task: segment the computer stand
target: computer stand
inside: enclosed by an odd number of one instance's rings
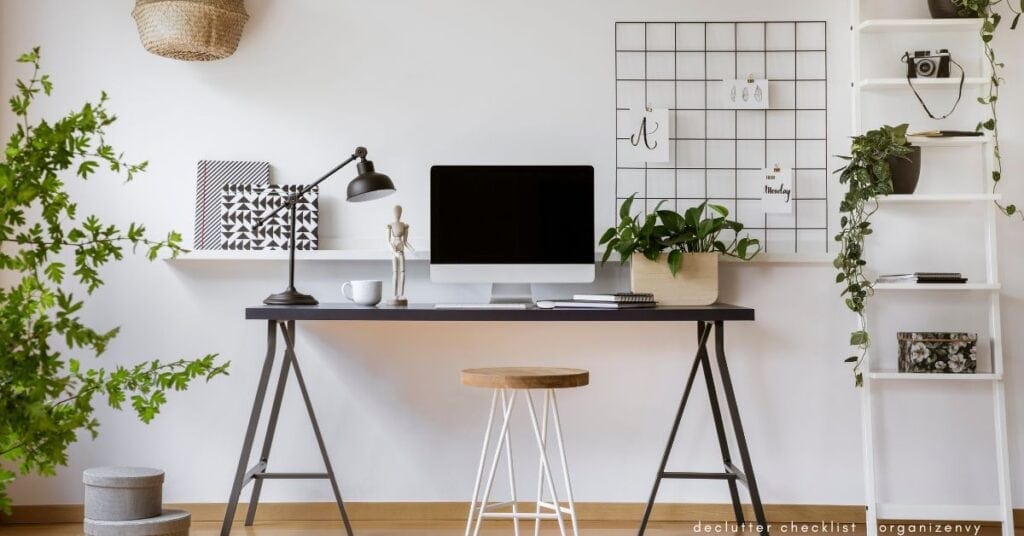
[[[531,304],[533,303],[532,289],[530,284],[492,283],[490,302],[492,304],[516,304],[520,303]]]

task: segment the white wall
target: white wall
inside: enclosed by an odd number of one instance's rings
[[[131,185],[105,178],[70,185],[83,207],[115,223],[144,219],[153,231],[191,230],[195,161],[202,158],[266,159],[278,182],[299,182],[317,175],[362,143],[380,168],[394,177],[416,241],[427,235],[427,168],[434,163],[592,162],[598,171],[600,227],[610,224],[614,167],[613,23],[617,20],[829,20],[832,152],[844,152],[849,122],[847,5],[839,0],[690,1],[542,0],[499,2],[384,0],[248,2],[251,16],[238,52],[227,60],[207,64],[170,61],[145,53],[138,41],[128,1],[11,0],[0,5],[0,80],[8,92],[25,70],[11,60],[37,43],[58,89],[37,111],[50,118],[106,89],[121,120],[110,130],[110,141],[133,157],[151,160],[151,172]],[[501,364],[560,364],[591,369],[593,384],[562,398],[579,501],[644,501],[652,479],[693,349],[693,326],[644,325],[352,324],[306,323],[299,332],[299,353],[344,493],[351,500],[462,500],[470,490],[487,395],[458,385],[462,367]],[[102,410],[102,435],[74,446],[70,465],[52,479],[23,478],[12,488],[17,503],[79,503],[81,469],[101,464],[142,464],[167,469],[166,501],[226,501],[263,351],[265,325],[243,320],[242,309],[281,287],[285,265],[271,262],[173,264],[134,259],[104,271],[109,285],[90,300],[87,317],[99,326],[122,325],[122,334],[102,361],[108,363],[219,353],[234,363],[231,376],[175,396],[156,422],[145,427],[128,415]],[[829,265],[729,265],[724,268],[723,299],[758,308],[757,323],[729,326],[728,346],[750,446],[766,503],[859,504],[863,502],[859,395],[842,360],[853,318],[841,307]],[[883,388],[881,467],[888,475],[881,489],[887,499],[926,503],[995,501],[989,399],[986,386],[928,385]],[[1000,228],[1014,486],[1024,490],[1021,413],[1014,387],[1024,385],[1024,370],[1013,362],[1024,341],[1015,328],[1024,316],[1020,223]],[[340,179],[325,188],[322,235],[347,247],[379,247],[392,201],[342,206]],[[276,470],[317,470],[316,449],[296,395],[287,398],[271,465]],[[324,299],[337,300],[343,279],[389,277],[389,264],[367,263],[301,263],[301,286]],[[685,420],[676,467],[714,469],[718,455],[708,412],[696,404]],[[1002,103],[1008,194],[1024,195],[1020,185],[1023,99],[1008,89]],[[963,247],[939,234],[926,243],[908,222],[885,229],[890,254],[911,243],[933,259],[958,261]],[[483,286],[431,286],[423,262],[411,267],[408,295],[420,302],[480,299]],[[270,501],[327,500],[330,492],[320,482],[272,482],[263,494]],[[678,483],[663,486],[663,501],[726,502],[721,484]],[[928,318],[953,327],[972,312],[923,300],[902,309],[897,320]],[[1000,55],[1010,62],[1009,88],[1023,86],[1021,35],[999,38]],[[623,288],[627,273],[611,266],[600,271],[599,288]],[[547,294],[567,294],[574,288],[546,287]],[[941,224],[943,214],[925,214],[927,223]],[[922,14],[924,0],[907,12]],[[515,444],[526,453],[528,436]]]

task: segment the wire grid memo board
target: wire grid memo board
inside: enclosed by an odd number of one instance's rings
[[[667,200],[666,206],[681,211],[707,200],[727,207],[733,217],[745,226],[744,232],[761,240],[764,251],[776,254],[827,254],[829,246],[829,174],[828,167],[827,29],[825,21],[739,21],[735,22],[617,22],[615,29],[616,115],[616,207],[631,194],[637,193],[637,210],[652,211],[661,200]],[[631,164],[622,159],[631,134],[628,113],[640,107],[669,109],[671,162],[663,164]],[[793,170],[793,208],[791,214],[765,214],[760,203],[765,169],[776,165]],[[737,110],[726,107],[721,87],[722,79],[769,79],[769,109]]]

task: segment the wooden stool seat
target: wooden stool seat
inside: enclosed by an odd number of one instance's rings
[[[589,371],[580,369],[551,367],[496,367],[488,368],[464,369],[461,374],[461,381],[463,385],[474,387],[497,389],[556,389],[582,387],[589,384]]]

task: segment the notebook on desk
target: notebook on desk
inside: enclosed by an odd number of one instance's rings
[[[537,307],[541,309],[571,308],[584,309],[625,309],[648,308],[656,307],[656,302],[625,302],[603,301],[560,300],[543,300],[536,303]]]

